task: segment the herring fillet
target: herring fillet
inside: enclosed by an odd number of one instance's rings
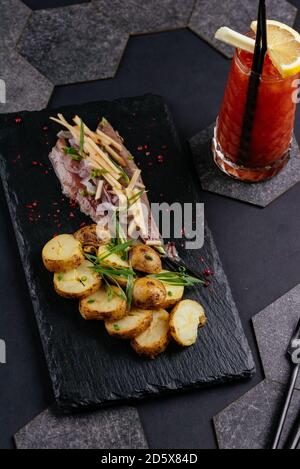
[[[85,187],[81,184],[84,178],[80,176],[80,171],[73,172],[70,166],[70,156],[65,154],[64,149],[67,145],[66,139],[67,135],[59,136],[57,143],[50,152],[49,157],[56,175],[61,183],[62,190],[64,195],[72,200],[77,202],[82,212],[89,217],[96,223],[103,220],[103,213],[97,211],[97,206],[104,202],[112,202],[111,197],[104,189],[104,194],[100,201],[96,201],[94,197],[82,195],[81,191]],[[131,154],[124,145],[124,140],[105,118],[100,123],[98,127],[103,133],[110,137],[116,142],[121,145],[121,150],[118,154],[126,161],[126,167],[123,168],[130,180],[138,168],[133,159]],[[147,224],[149,236],[142,241],[150,240],[161,241],[161,237],[155,221],[152,215],[149,200],[145,191],[140,198],[142,203],[147,210],[148,216]],[[137,182],[139,187],[145,187],[141,175]]]

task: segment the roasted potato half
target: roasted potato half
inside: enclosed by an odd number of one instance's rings
[[[126,314],[127,305],[126,300],[122,297],[122,293],[120,289],[116,286],[112,286],[111,289],[113,294],[110,295],[107,288],[103,287],[96,292],[84,298],[80,302],[79,309],[81,314],[84,319],[89,320],[95,320],[116,321],[122,319]]]
[[[131,344],[134,350],[140,355],[153,359],[159,354],[165,351],[168,345],[170,340],[169,327],[169,313],[164,310],[160,310],[156,311],[153,311],[153,316],[152,321],[150,325],[143,333],[132,340]]]
[[[161,259],[158,253],[152,248],[148,246],[140,244],[133,247],[130,251],[130,258],[131,264],[133,269],[144,273],[153,274],[158,273],[162,270],[162,266]]]
[[[205,312],[202,306],[194,300],[183,300],[174,307],[170,315],[170,331],[172,336],[177,343],[184,347],[193,345],[197,339],[199,327],[204,327],[206,320]]]
[[[166,289],[166,298],[161,307],[164,309],[168,309],[172,307],[182,300],[184,293],[184,286],[178,286],[170,285],[165,282],[162,282],[164,285]],[[162,273],[168,272],[167,270],[163,270]]]
[[[91,254],[97,254],[97,251],[102,242],[98,237],[97,232],[97,227],[96,223],[91,225],[85,226],[74,233],[74,237],[80,242],[84,251]]]
[[[152,321],[153,316],[151,311],[133,308],[124,318],[118,321],[106,321],[105,324],[106,329],[110,336],[111,336],[123,339],[132,339],[143,333],[150,325]]]
[[[134,284],[133,293],[133,301],[134,305],[138,308],[145,309],[159,309],[166,299],[166,289],[164,285],[159,281],[151,278],[145,277],[136,280]]]
[[[91,268],[94,265],[85,259],[80,266],[74,269],[64,272],[54,273],[54,287],[57,294],[63,297],[68,298],[81,298],[89,295],[93,293],[99,289],[101,285],[101,279],[97,273]]]
[[[44,247],[42,251],[42,256],[43,262],[47,270],[51,272],[66,272],[77,267],[84,261],[84,257],[81,245],[79,241],[75,239],[73,235],[67,234],[62,234],[51,239]]]

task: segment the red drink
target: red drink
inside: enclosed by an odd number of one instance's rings
[[[250,140],[246,154],[241,150],[246,102],[253,58],[253,54],[238,49],[234,57],[220,113],[218,118],[213,145],[214,158],[217,165],[227,174],[238,179],[251,182],[266,180],[276,175],[285,166],[289,159],[295,118],[296,103],[293,97],[295,90],[295,77],[282,78],[267,54],[265,61],[263,75],[261,79],[258,94]]]

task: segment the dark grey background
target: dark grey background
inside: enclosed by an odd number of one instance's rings
[[[240,313],[247,336],[257,361],[258,375],[250,382],[176,395],[137,404],[149,444],[151,448],[215,448],[216,444],[211,418],[230,403],[263,379],[263,375],[250,318],[299,283],[300,249],[299,241],[300,225],[299,207],[300,189],[299,184],[267,208],[261,209],[215,195],[203,193],[207,219],[211,228]],[[148,92],[161,94],[167,101],[173,113],[178,130],[183,142],[212,122],[215,118],[220,106],[230,62],[188,30],[177,31],[131,38],[116,77],[112,80],[60,87],[55,89],[49,106],[56,106],[142,94]],[[0,448],[13,448],[12,435],[52,402],[51,387],[27,288],[8,212],[1,186],[0,215],[0,337],[7,343],[7,365],[0,365]],[[79,2],[72,1],[26,0],[26,4],[32,8],[55,6]],[[296,134],[300,142],[299,113],[296,125]],[[300,9],[300,0],[290,1]],[[300,13],[295,27],[300,31]],[[186,159],[191,157],[186,146]]]

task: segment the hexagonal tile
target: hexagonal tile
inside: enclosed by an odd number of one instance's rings
[[[31,13],[31,10],[19,0],[0,0],[0,10],[1,14],[0,29],[0,42],[1,46],[11,47],[15,46],[24,27]]]
[[[47,106],[49,100],[53,90],[53,85],[23,58],[14,50],[0,49],[1,79],[4,80],[6,87],[6,103],[0,103],[0,113],[17,112],[24,110],[39,110]]]
[[[71,416],[59,416],[48,409],[35,418],[15,435],[15,441],[18,449],[145,449],[148,447],[139,417],[136,409],[131,407],[122,407],[115,409],[111,409]]]
[[[18,46],[18,50],[25,58],[54,84],[66,84],[114,77],[129,37],[113,19],[108,20],[91,4],[82,4],[63,8],[35,11],[27,24]]]
[[[207,191],[235,199],[262,207],[265,207],[282,195],[300,181],[300,150],[295,138],[293,142],[290,160],[282,172],[269,181],[253,184],[241,182],[231,178],[224,174],[214,163],[211,150],[211,144],[214,133],[214,124],[202,131],[190,140],[190,144],[197,173],[200,180],[202,188]]]
[[[265,380],[227,408],[214,418],[214,423],[217,437],[220,449],[267,449],[271,447],[275,429],[279,419],[282,408],[285,389],[283,385],[271,381]],[[300,398],[300,391],[295,391],[286,423],[280,444],[280,449],[284,446],[288,440],[289,434],[297,420],[299,414]]]
[[[195,0],[185,0],[183,3],[182,0],[149,0],[142,2],[138,0],[110,0],[92,0],[96,6],[106,17],[112,15],[118,22],[124,26],[129,33],[136,34],[150,33],[186,27],[192,12]]]
[[[216,30],[223,26],[228,26],[241,33],[245,33],[249,30],[251,22],[257,17],[258,5],[258,1],[248,0],[208,0],[197,0],[194,10],[189,23],[189,27],[197,34],[230,59],[233,55],[234,49],[219,41],[214,38]],[[293,26],[297,13],[297,8],[290,3],[284,0],[267,0],[268,18],[279,20]]]
[[[286,354],[287,349],[294,331],[300,318],[300,283],[299,285],[269,306],[253,318],[253,323],[261,358],[263,365],[265,374],[267,378],[282,383],[287,383],[290,374],[291,366]],[[300,376],[297,383],[297,389],[300,389]]]

